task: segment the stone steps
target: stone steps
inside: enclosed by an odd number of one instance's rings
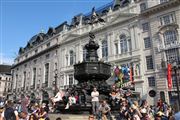
[[[50,120],[56,120],[56,118],[61,117],[62,120],[88,120],[88,117],[90,116],[86,115],[82,114],[83,115],[77,114],[79,115],[69,114],[49,114],[49,116]]]
[[[61,117],[62,120],[88,120],[89,116],[90,115],[84,114],[49,114],[49,116],[50,120],[56,120],[56,118]],[[114,116],[112,117],[114,118]],[[112,119],[114,120],[116,119]]]

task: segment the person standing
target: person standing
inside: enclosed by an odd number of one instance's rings
[[[5,110],[2,112],[0,120],[19,120],[18,113],[17,111],[13,109],[13,104],[12,100],[8,100],[6,104]]]
[[[28,112],[29,99],[26,97],[25,96],[23,93],[21,96],[21,112],[29,113]]]
[[[112,109],[110,107],[105,100],[103,100],[99,107],[99,115],[100,119],[105,120],[112,120],[111,114],[110,110]]]
[[[93,113],[94,115],[98,115],[99,101],[99,91],[98,93],[97,88],[94,87],[92,93],[91,91],[92,103],[92,107]]]

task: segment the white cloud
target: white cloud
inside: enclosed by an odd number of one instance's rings
[[[6,54],[0,53],[0,64],[4,64],[11,65],[14,63],[14,58],[10,57],[4,55]]]

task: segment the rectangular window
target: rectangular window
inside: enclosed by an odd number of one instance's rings
[[[68,60],[68,55],[66,55],[66,65],[68,66],[69,65]]]
[[[87,51],[85,47],[83,47],[83,61],[87,60],[86,59],[86,57]]]
[[[115,54],[118,54],[118,43],[115,43]]]
[[[151,42],[150,37],[146,37],[145,39],[144,37],[144,42],[145,48],[151,48]]]
[[[50,42],[46,44],[46,47],[50,47]]]
[[[146,60],[147,70],[152,69],[153,69],[153,59],[151,54],[150,56],[146,56]]]
[[[36,55],[38,53],[38,49],[36,49],[35,52]]]
[[[160,0],[160,4],[170,1],[168,0]]]
[[[178,79],[176,82],[176,78],[174,73],[172,75],[172,84],[173,88],[176,88],[177,84],[177,82],[178,82],[180,86],[180,81]],[[174,70],[172,71],[174,72]],[[178,72],[178,71],[177,70],[177,72]]]
[[[46,63],[45,66],[45,87],[49,86],[48,85],[49,72],[49,63]]]
[[[18,81],[18,74],[16,74],[15,87],[13,88],[17,88],[18,86],[17,87]]]
[[[174,13],[171,13],[164,15],[160,17],[160,21],[161,25],[165,25],[170,24],[175,22],[175,17]]]
[[[72,87],[73,83],[73,75],[69,75],[69,87]]]
[[[70,54],[70,65],[73,65],[74,63],[74,53],[71,49]]]
[[[146,3],[141,3],[140,6],[140,10],[141,12],[147,9]]]
[[[103,40],[105,41],[102,41],[102,59],[103,57],[106,61],[108,57],[108,45],[107,40]]]
[[[32,83],[33,87],[34,88],[35,88],[36,76],[36,68],[33,68],[33,85]]]
[[[150,30],[149,29],[149,23],[147,22],[145,23],[143,23],[142,26],[143,32]]]
[[[28,54],[27,55],[26,53],[25,58],[28,58]]]
[[[178,49],[179,48],[175,48],[173,49],[169,49],[165,51],[166,55],[166,58],[168,62],[171,62],[172,60],[177,61],[179,61],[179,57],[180,55]]]
[[[26,80],[26,72],[24,70],[24,79],[23,88],[25,88]]]
[[[48,53],[46,56],[46,59],[49,59],[50,55]]]
[[[148,81],[149,87],[155,87],[155,77],[148,77]]]

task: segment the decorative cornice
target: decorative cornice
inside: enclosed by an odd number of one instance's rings
[[[173,7],[180,5],[180,0],[170,0],[169,2],[165,2],[157,5],[153,7],[151,7],[141,12],[142,17],[143,16],[147,16],[155,13],[160,12],[166,9],[170,9],[168,8]]]
[[[42,55],[55,49],[59,47],[61,45],[58,44],[56,44],[52,46],[43,51],[40,52],[32,56],[25,60],[14,65],[13,65],[11,69],[13,69],[18,66],[25,63],[38,57]]]
[[[166,25],[160,26],[159,31],[159,33],[163,34],[165,31],[170,30],[175,30],[179,28],[179,25],[176,23],[170,23],[172,24],[168,24]]]
[[[98,34],[104,31],[110,32],[107,30],[112,27],[113,29],[113,27],[117,27],[119,24],[123,24],[123,25],[127,23],[129,23],[135,20],[137,20],[135,19],[139,16],[135,14],[132,15],[132,16],[127,19],[123,20],[124,21],[120,21],[113,23],[109,24],[109,23],[103,26],[104,27],[100,27],[98,28],[93,30],[92,32]],[[78,39],[78,40],[88,37],[89,33],[89,31],[88,31],[84,33],[79,36],[78,36],[67,41],[63,41],[59,44],[63,45],[68,43],[72,41],[74,41]]]

